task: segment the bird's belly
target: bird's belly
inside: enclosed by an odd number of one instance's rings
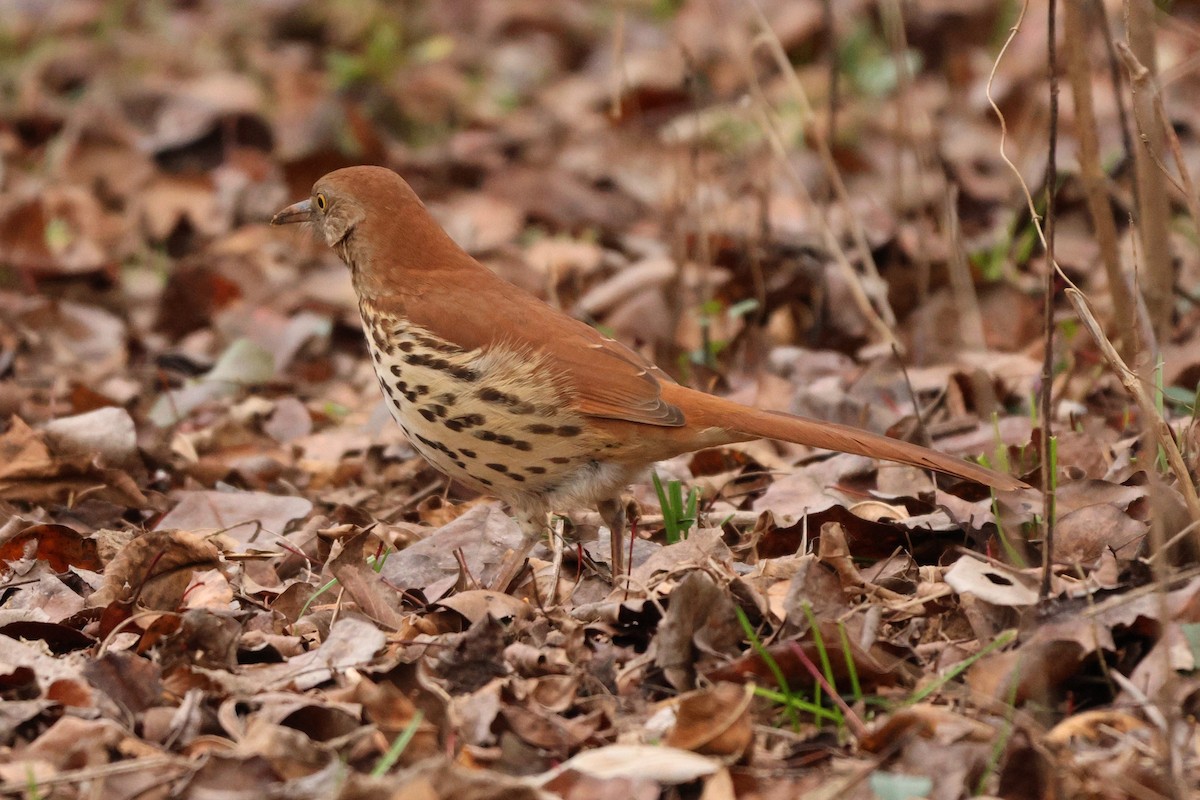
[[[545,498],[586,496],[593,485],[610,484],[616,475],[603,459],[616,445],[591,433],[583,416],[573,411],[564,392],[551,383],[533,360],[520,353],[465,351],[434,337],[427,331],[397,319],[368,318],[364,313],[364,327],[379,383],[392,414],[416,450],[440,471],[472,487],[511,501],[537,495]]]

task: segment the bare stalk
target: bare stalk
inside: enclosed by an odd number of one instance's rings
[[[1165,341],[1170,329],[1174,279],[1168,244],[1170,209],[1158,165],[1164,144],[1161,126],[1157,125],[1152,92],[1135,81],[1132,85],[1134,117],[1143,146],[1135,148],[1136,189],[1140,214],[1137,227],[1143,254],[1143,270],[1139,280],[1157,341]],[[1152,0],[1126,0],[1128,46],[1134,56],[1148,71],[1148,77],[1154,75],[1157,61],[1154,28],[1155,9]]]
[[[1092,74],[1087,52],[1088,32],[1084,11],[1077,2],[1066,2],[1064,6],[1064,43],[1074,105],[1081,177],[1081,181],[1106,274],[1114,315],[1112,327],[1123,358],[1132,362],[1136,351],[1135,320],[1129,285],[1122,269],[1118,248],[1118,235],[1106,186],[1106,176],[1101,166],[1098,134],[1092,94]]]

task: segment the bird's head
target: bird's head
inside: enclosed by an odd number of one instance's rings
[[[357,290],[375,295],[386,273],[424,272],[457,263],[463,253],[437,223],[408,184],[396,173],[383,167],[355,166],[328,173],[314,184],[310,197],[284,208],[271,219],[272,224],[310,223],[329,246],[337,252],[352,270]]]

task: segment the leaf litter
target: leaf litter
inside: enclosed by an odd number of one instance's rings
[[[1158,797],[1195,789],[1200,605],[1184,499],[1138,434],[1149,426],[1058,305],[1056,549],[1044,601],[1038,492],[999,496],[905,468],[761,443],[697,453],[658,466],[659,479],[699,489],[698,513],[675,543],[649,476],[630,488],[639,521],[627,587],[609,586],[607,531],[588,509],[559,509],[566,556],[557,571],[544,544],[509,592],[488,583],[520,532],[504,507],[449,484],[419,458],[382,410],[345,273],[322,244],[265,222],[327,170],[356,163],[386,163],[406,176],[455,239],[503,276],[642,350],[684,381],[743,400],[921,440],[1040,481],[1041,253],[1031,249],[1019,193],[999,156],[996,121],[981,99],[1001,20],[993,2],[904,6],[907,76],[867,2],[831,3],[836,45],[818,3],[505,3],[327,4],[111,3],[15,3],[0,21],[0,414],[0,795],[28,797],[563,798],[752,797]],[[995,79],[1022,176],[1039,188],[1045,139],[1044,21],[1027,19]],[[1195,457],[1194,308],[1183,305],[1161,372],[1167,420],[1187,455]],[[1060,188],[1058,259],[1103,311],[1107,290],[1075,174]],[[1196,156],[1195,75],[1176,70],[1165,97],[1185,155]],[[1168,67],[1188,50],[1195,12],[1181,7],[1156,33]],[[895,323],[906,369],[880,345],[854,296],[860,290]],[[981,330],[974,331],[951,276],[960,247],[969,259]],[[1173,242],[1181,292],[1190,304],[1200,260],[1186,235]],[[837,204],[813,141],[827,130],[850,204]],[[818,217],[859,268],[875,260],[880,276],[858,286],[836,262]],[[756,45],[765,21],[796,73],[785,77]],[[1106,147],[1120,148],[1118,109],[1107,99],[1097,107]],[[1113,172],[1114,205],[1129,205],[1130,170]],[[1107,70],[1095,70],[1096,98],[1113,96]],[[956,196],[959,231],[946,226],[944,198]],[[829,64],[838,67],[837,114],[830,114]],[[800,114],[796,87],[810,94],[818,116]],[[1138,233],[1118,214],[1122,248]]]

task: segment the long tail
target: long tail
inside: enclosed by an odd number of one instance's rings
[[[844,425],[749,407],[711,395],[677,386],[664,386],[664,399],[682,408],[690,424],[720,428],[750,438],[766,438],[897,462],[934,470],[980,483],[1001,490],[1029,488],[1027,484],[1013,477],[964,460],[917,445]]]

